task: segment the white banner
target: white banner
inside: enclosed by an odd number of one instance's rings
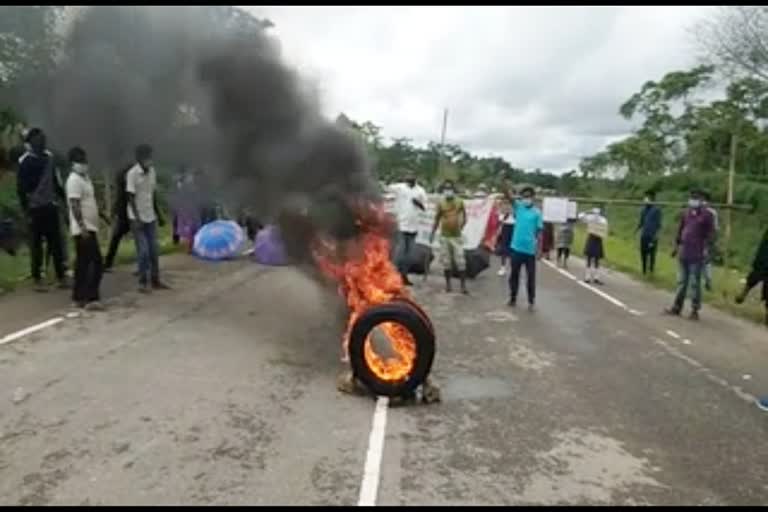
[[[480,244],[484,237],[489,215],[494,205],[494,197],[475,199],[463,199],[467,216],[467,222],[462,232],[465,249],[476,249]],[[429,246],[429,239],[436,213],[436,207],[441,197],[432,195],[429,199],[426,212],[421,213],[416,243]],[[439,247],[440,230],[438,227],[432,247],[435,248]]]

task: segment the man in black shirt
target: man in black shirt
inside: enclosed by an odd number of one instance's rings
[[[107,255],[106,254],[104,272],[111,272],[119,245],[123,237],[128,234],[131,230],[130,222],[127,215],[127,207],[128,199],[126,191],[126,175],[133,165],[132,164],[125,167],[118,172],[116,178],[116,195],[113,208],[113,230]]]
[[[44,238],[51,253],[60,288],[65,289],[69,287],[66,281],[58,205],[59,200],[65,201],[65,195],[60,182],[57,177],[53,155],[46,148],[46,136],[40,128],[33,128],[28,133],[26,139],[30,149],[19,160],[17,183],[17,192],[20,204],[29,221],[30,231],[31,272],[38,291],[47,291],[41,280],[41,269],[43,261],[42,243]]]

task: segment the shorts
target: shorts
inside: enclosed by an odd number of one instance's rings
[[[466,268],[466,264],[462,237],[443,237],[440,238],[440,248],[441,246],[440,257],[441,263],[445,271],[450,271],[454,269],[458,271],[464,271]]]

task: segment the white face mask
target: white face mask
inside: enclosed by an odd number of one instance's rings
[[[444,192],[444,196],[447,198],[453,198],[455,195],[455,191],[451,189],[446,189]]]
[[[689,207],[693,208],[697,208],[701,206],[701,201],[697,199],[689,199],[688,203]]]
[[[72,166],[72,170],[77,173],[83,175],[87,175],[89,170],[89,168],[88,164],[82,163],[73,163]]]
[[[531,207],[533,204],[533,199],[531,198],[523,198],[522,203],[527,207]]]

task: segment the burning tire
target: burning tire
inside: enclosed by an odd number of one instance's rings
[[[392,397],[412,394],[418,386],[424,383],[431,369],[435,353],[435,336],[431,323],[425,313],[408,299],[398,300],[370,308],[360,315],[351,329],[349,341],[349,354],[353,375],[375,394]],[[386,357],[373,349],[375,332],[382,332],[389,342],[391,355]]]

